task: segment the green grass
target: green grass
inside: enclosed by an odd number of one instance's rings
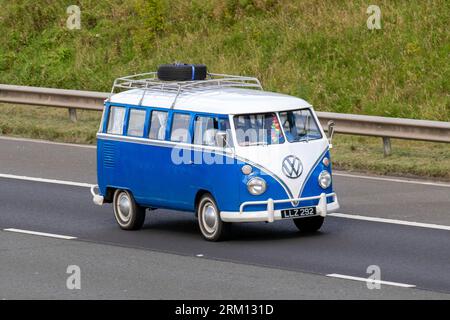
[[[96,141],[96,133],[99,127],[101,117],[101,113],[96,111],[91,111],[77,110],[77,116],[78,120],[75,124],[69,120],[68,109],[61,109],[45,107],[25,106],[19,106],[0,104],[0,135],[31,138],[70,143],[87,144],[94,144]]]
[[[335,141],[333,141],[332,158],[334,167],[342,170],[408,177],[424,177],[442,180],[450,180],[450,145],[443,143],[433,143],[392,139],[392,155],[384,158],[382,138],[337,135]]]
[[[373,138],[342,135],[337,134],[333,142],[332,159],[334,168],[344,170],[360,172],[366,172],[379,174],[424,177],[442,180],[450,180],[450,144],[420,142],[392,139],[392,156],[384,158],[381,138]],[[67,109],[26,106],[16,106],[0,104],[0,134],[49,140],[70,143],[95,144],[95,135],[99,126],[101,114],[95,111],[77,111],[78,119],[77,124],[69,121]]]
[[[377,1],[382,13],[382,30],[368,30],[366,26],[368,1],[314,0],[297,1],[283,0],[130,0],[76,0],[0,0],[0,83],[105,91],[109,89],[115,77],[135,73],[155,70],[158,64],[176,61],[206,63],[213,72],[253,75],[261,79],[266,89],[288,93],[309,100],[317,110],[450,121],[450,34],[447,29],[450,18],[450,0]],[[78,4],[81,8],[81,30],[70,31],[65,27],[67,18],[66,9],[69,4]]]

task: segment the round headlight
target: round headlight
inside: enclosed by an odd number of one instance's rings
[[[250,179],[247,183],[247,188],[250,194],[255,195],[260,195],[265,192],[266,188],[266,182],[262,178],[257,177]]]
[[[332,179],[330,173],[327,171],[325,170],[321,172],[318,178],[318,182],[320,186],[324,189],[328,188],[331,184]]]

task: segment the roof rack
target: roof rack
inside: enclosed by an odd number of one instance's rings
[[[237,87],[264,90],[263,89],[258,78],[232,75],[208,73],[206,80],[184,81],[163,81],[158,79],[157,72],[152,72],[148,73],[138,74],[115,79],[111,92],[111,96],[118,90],[143,89],[143,93],[139,105],[141,105],[147,91],[158,91],[171,93],[175,93],[175,98],[170,108],[174,107],[179,96],[184,93],[230,87]]]

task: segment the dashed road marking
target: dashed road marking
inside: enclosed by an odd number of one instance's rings
[[[377,222],[393,224],[409,226],[426,228],[444,230],[450,231],[450,226],[434,224],[415,222],[392,219],[373,217],[364,216],[340,213],[331,213],[327,216],[336,217],[350,219],[361,220],[373,222]]]
[[[417,286],[409,284],[395,282],[379,280],[369,279],[370,278],[357,277],[339,274],[327,274],[327,277],[330,277],[344,279],[357,281],[366,282],[374,284],[379,284],[384,285],[395,286],[405,288],[413,288]]]
[[[34,235],[60,239],[70,240],[77,239],[76,237],[63,235],[48,233],[46,233],[34,231],[20,229],[10,228],[6,228],[8,229],[3,229],[4,231],[11,232],[26,234]]]
[[[35,177],[23,176],[7,174],[0,174],[0,178],[11,179],[29,181],[45,183],[64,185],[65,185],[90,188],[94,185],[92,184],[78,182],[68,181],[52,179],[40,178]]]
[[[340,213],[330,213],[329,216],[343,218],[376,222],[394,224],[408,226],[418,227],[443,230],[450,231],[450,226],[436,224],[424,223],[392,219],[365,216],[359,215]],[[28,181],[46,183],[64,185],[81,187],[90,188],[94,186],[93,184],[52,179],[39,178],[35,177],[23,176],[8,174],[0,174],[0,178]]]
[[[372,180],[384,181],[400,183],[416,184],[432,186],[445,187],[450,188],[450,184],[436,182],[428,181],[409,180],[401,179],[383,177],[367,176],[348,174],[340,172],[333,172],[334,177],[335,176],[341,176],[343,177],[354,178]]]

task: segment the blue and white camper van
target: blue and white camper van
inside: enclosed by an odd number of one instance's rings
[[[102,120],[98,134],[98,186],[92,189],[95,204],[112,203],[116,221],[123,230],[135,230],[142,227],[147,209],[152,210],[160,208],[194,212],[204,238],[211,241],[223,239],[229,231],[231,222],[272,222],[283,219],[291,219],[301,232],[311,232],[320,229],[327,214],[340,208],[333,188],[331,164],[329,152],[333,128],[331,124],[326,136],[311,105],[302,99],[282,94],[264,91],[257,78],[207,73],[203,65],[175,65],[163,65],[157,72],[124,77],[115,80],[110,98],[106,100]]]

